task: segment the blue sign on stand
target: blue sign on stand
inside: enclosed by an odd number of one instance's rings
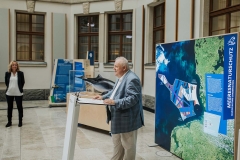
[[[75,71],[74,76],[75,76],[74,80],[75,78],[74,83],[74,88],[73,92],[78,92],[87,90],[86,89],[86,87],[84,81],[82,79],[84,76],[84,70],[82,62],[74,62]]]
[[[72,70],[73,68],[73,61],[68,59],[59,59],[55,60],[55,62],[56,70],[54,84],[52,87],[53,88],[52,101],[52,102],[57,103],[61,103],[66,102],[66,94],[68,93],[69,89],[69,70]]]

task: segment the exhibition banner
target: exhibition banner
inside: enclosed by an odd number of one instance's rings
[[[67,93],[72,92],[79,92],[86,91],[87,89],[86,83],[82,79],[84,78],[93,77],[94,72],[93,67],[94,69],[94,66],[90,66],[90,61],[87,59],[55,59],[54,62],[51,86],[49,102],[50,105],[65,105],[66,101]]]
[[[74,76],[74,81],[72,82],[75,82],[71,84],[73,89],[71,92],[81,92],[86,91],[86,88],[85,83],[82,79],[83,76],[84,78],[84,73],[83,62],[74,62],[74,64],[75,72],[73,72]]]
[[[221,160],[230,160],[234,158],[234,127],[236,81],[237,46],[239,38],[237,33],[222,35],[203,38],[156,45],[156,91],[155,130],[155,142],[165,149],[185,160],[201,159],[202,160],[216,159]]]
[[[90,91],[90,87],[91,88],[83,79],[88,78],[93,78],[94,74],[94,66],[91,66],[90,64],[90,60],[88,59],[74,59],[73,64],[73,70],[75,70],[71,73],[72,75],[70,76],[74,76],[74,79],[71,83],[70,81],[71,87],[72,92],[77,92]]]
[[[73,60],[67,59],[55,59],[53,75],[52,80],[52,84],[51,86],[52,90],[50,94],[52,103],[65,103],[66,101],[66,95],[69,91],[69,71],[72,70],[73,70]]]

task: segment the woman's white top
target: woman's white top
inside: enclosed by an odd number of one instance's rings
[[[20,92],[18,85],[18,76],[16,71],[15,76],[11,71],[11,75],[9,83],[8,89],[6,93],[6,95],[11,96],[21,96],[24,94]]]

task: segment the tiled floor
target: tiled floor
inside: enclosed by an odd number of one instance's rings
[[[7,117],[6,102],[0,102],[0,160],[61,160],[64,142],[66,118],[65,107],[58,107],[48,108],[48,101],[23,101],[24,111],[23,126],[19,129],[18,124],[17,108],[13,110],[13,124],[11,128],[5,128],[7,121]],[[100,131],[86,126],[80,126],[77,130],[77,135],[74,155],[74,159],[79,160],[110,160],[112,153],[112,143],[111,138],[107,132]],[[145,122],[145,126],[138,130],[137,155],[136,160],[178,160],[178,158],[158,146],[154,147],[148,147],[154,144],[154,114],[144,110]]]

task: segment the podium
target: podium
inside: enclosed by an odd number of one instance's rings
[[[74,152],[75,148],[76,136],[77,131],[80,108],[81,105],[85,105],[87,103],[85,102],[78,101],[77,97],[75,95],[71,94],[69,95],[68,106],[68,112],[66,126],[65,133],[64,146],[63,151],[62,160],[73,160],[74,158]],[[97,104],[92,101],[92,106]],[[87,104],[91,104],[91,102],[90,103]]]
[[[76,137],[77,129],[78,125],[78,121],[80,105],[77,105],[77,97],[71,94],[69,99],[68,108],[68,113],[65,132],[64,146],[63,151],[62,160],[73,160],[75,147]]]
[[[99,129],[107,131],[110,131],[110,125],[106,123],[107,116],[106,109],[106,105],[88,104],[81,104],[81,106],[79,110],[79,114],[78,123],[81,124]],[[83,98],[92,98],[99,94],[91,92],[90,92],[80,92],[80,97]],[[68,112],[69,96],[74,93],[68,93],[67,96],[67,102],[66,109],[66,113]]]

